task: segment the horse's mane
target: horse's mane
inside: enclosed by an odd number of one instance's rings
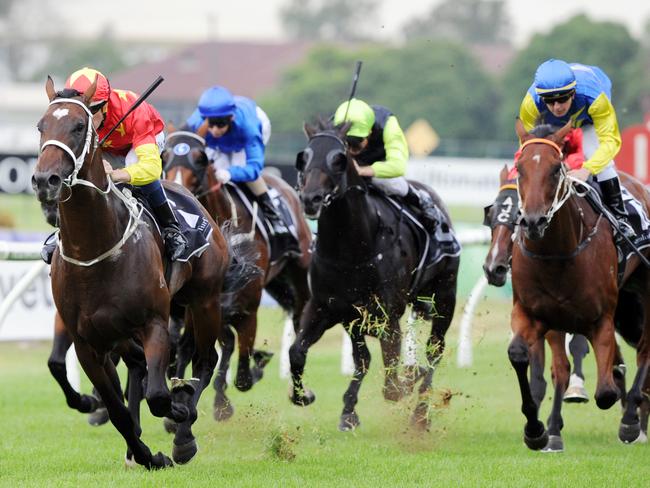
[[[534,127],[529,133],[535,136],[535,137],[542,138],[548,137],[558,131],[561,128],[551,124],[539,124]]]
[[[73,98],[78,97],[82,95],[82,93],[77,90],[73,88],[65,88],[61,90],[56,92],[56,94],[55,98]]]

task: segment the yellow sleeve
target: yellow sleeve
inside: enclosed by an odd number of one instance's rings
[[[130,183],[136,186],[141,186],[152,182],[160,178],[162,170],[162,165],[157,144],[144,144],[135,148],[135,153],[139,160],[136,163],[125,168],[131,177]]]
[[[583,167],[589,169],[592,174],[599,174],[619,152],[621,145],[621,138],[615,110],[605,93],[601,93],[589,107],[588,112],[592,119],[594,127],[599,143],[598,147],[591,157],[583,164]]]
[[[390,178],[404,176],[409,155],[408,151],[408,147],[405,136],[395,116],[390,116],[387,120],[383,132],[383,138],[386,155],[386,160],[376,162],[371,165],[377,178]]]
[[[529,132],[534,128],[537,121],[540,115],[540,113],[531,94],[527,92],[520,106],[519,117],[524,125],[524,128]]]

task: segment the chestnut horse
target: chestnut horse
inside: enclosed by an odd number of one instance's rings
[[[296,218],[297,230],[301,252],[300,256],[288,256],[271,263],[269,244],[254,222],[249,211],[234,190],[217,182],[214,169],[205,152],[205,140],[192,132],[177,131],[169,133],[165,150],[162,155],[166,179],[182,184],[194,194],[217,222],[221,224],[230,220],[232,232],[242,232],[237,236],[254,239],[258,253],[257,265],[263,273],[235,294],[231,308],[233,313],[223,318],[225,323],[232,326],[237,332],[239,351],[238,369],[234,385],[241,391],[247,391],[260,377],[265,353],[253,350],[257,329],[257,314],[263,288],[293,317],[294,329],[297,334],[301,314],[309,295],[307,276],[311,255],[311,232],[302,214],[302,209],[297,194],[285,181],[269,174],[263,174],[268,186],[277,190],[285,199]],[[234,410],[225,393],[227,372],[234,347],[234,340],[230,327],[224,327],[219,341],[222,349],[222,354],[214,384],[215,391],[214,416],[216,420],[224,420],[231,417]],[[252,356],[257,364],[251,375],[250,362]]]
[[[138,416],[129,412],[124,404],[117,374],[109,355],[114,350],[142,350],[142,365],[134,390],[142,390],[153,415],[170,417],[179,424],[173,446],[173,459],[179,463],[188,462],[197,452],[197,444],[190,428],[197,417],[196,405],[202,391],[209,382],[218,359],[215,344],[221,321],[219,298],[229,263],[227,244],[213,220],[205,215],[213,229],[208,246],[200,257],[192,257],[188,263],[173,263],[166,281],[163,260],[164,246],[153,222],[147,218],[133,198],[116,188],[104,171],[101,152],[88,105],[96,88],[96,81],[82,96],[74,90],[55,91],[53,81],[48,76],[46,92],[51,104],[37,125],[41,135],[41,151],[32,181],[38,199],[42,202],[58,201],[60,224],[59,246],[54,254],[51,270],[52,291],[58,313],[73,341],[81,365],[105,403],[110,419],[127,442],[127,458],[150,469],[171,466],[171,460],[160,452],[154,455],[142,441]],[[169,342],[168,323],[171,297],[187,307],[196,337],[192,381],[177,380],[171,393],[166,383],[165,374],[169,360]],[[134,408],[140,402],[129,398]]]
[[[345,137],[350,122],[333,129],[321,123],[318,127],[304,126],[309,140],[306,149],[297,155],[296,165],[302,176],[301,198],[307,215],[318,220],[318,237],[309,273],[312,295],[305,308],[299,333],[290,349],[290,357],[293,388],[291,400],[302,407],[315,401],[315,395],[303,386],[303,375],[308,349],[319,340],[325,331],[341,322],[351,339],[355,370],[348,388],[343,397],[344,403],[338,430],[349,431],[361,424],[355,409],[361,384],[368,370],[371,358],[364,335],[378,337],[382,349],[385,377],[383,393],[387,400],[398,400],[413,387],[416,378],[403,380],[398,375],[401,351],[401,333],[399,321],[407,305],[431,324],[426,347],[426,364],[417,370],[424,378],[419,389],[420,394],[412,420],[416,426],[426,428],[429,424],[429,401],[434,370],[441,358],[445,348],[445,335],[452,320],[456,301],[456,286],[459,256],[446,256],[426,267],[422,280],[414,284],[414,275],[421,257],[418,251],[418,235],[384,197],[378,197],[357,171],[348,153]],[[429,193],[444,215],[446,223],[450,223],[445,207],[432,189],[418,183],[418,189]]]
[[[521,121],[517,121],[516,132],[522,142],[522,152],[517,164],[519,175],[517,182],[521,213],[520,227],[512,256],[513,307],[511,319],[513,338],[508,349],[509,358],[516,372],[522,396],[522,410],[527,420],[524,431],[524,440],[529,449],[563,450],[561,404],[569,377],[569,365],[563,342],[558,334],[566,332],[584,335],[591,342],[597,364],[598,375],[595,399],[599,408],[609,408],[623,395],[612,376],[617,347],[614,334],[615,328],[627,342],[637,347],[638,370],[629,392],[618,436],[623,442],[632,442],[642,437],[638,413],[650,358],[649,350],[650,315],[646,309],[650,284],[650,274],[635,255],[630,257],[619,291],[617,280],[617,253],[610,224],[576,190],[567,174],[560,145],[570,128],[568,124],[555,133],[535,136],[526,132]],[[530,384],[526,376],[531,348],[545,335],[550,341],[553,359],[554,402],[547,431],[538,417],[538,405],[533,397]],[[629,177],[626,186],[648,211],[650,207],[650,196],[641,183]]]

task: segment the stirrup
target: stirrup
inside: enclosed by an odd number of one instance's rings
[[[187,240],[180,230],[173,227],[168,227],[163,230],[163,238],[166,252],[172,261],[176,261],[181,256],[188,246],[188,242]]]

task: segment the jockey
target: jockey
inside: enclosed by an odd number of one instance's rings
[[[614,158],[621,148],[621,139],[616,114],[611,101],[611,81],[603,71],[597,67],[551,59],[541,64],[536,71],[534,81],[528,90],[520,106],[520,117],[526,130],[530,131],[540,120],[544,123],[561,126],[571,121],[574,127],[581,127],[583,131],[583,144],[586,160],[581,168],[571,170],[568,175],[584,181],[593,174],[602,191],[604,203],[610,208],[621,223],[621,230],[629,237],[634,236],[634,231],[627,221],[627,214],[622,197],[620,183],[616,170]]]
[[[370,106],[362,100],[353,98],[343,103],[336,110],[333,120],[335,126],[351,121],[346,137],[349,152],[360,176],[372,178],[372,184],[388,195],[400,197],[420,215],[423,225],[431,233],[442,219],[440,212],[427,192],[418,190],[408,183],[404,176],[409,155],[406,139],[395,115],[383,106]]]
[[[205,136],[208,157],[213,163],[217,179],[222,183],[244,183],[253,194],[264,214],[271,224],[273,233],[281,243],[281,248],[300,255],[300,249],[297,241],[289,228],[292,223],[285,218],[285,212],[281,212],[275,205],[285,205],[281,197],[275,204],[269,193],[269,189],[261,174],[264,164],[265,146],[270,138],[271,126],[267,115],[250,99],[240,96],[233,96],[225,87],[213,86],[205,91],[201,96],[196,109],[187,120],[184,128],[197,132],[207,129]]]
[[[144,101],[129,115],[102,145],[105,171],[115,183],[126,183],[140,188],[151,207],[154,215],[161,228],[167,254],[172,261],[178,259],[187,247],[187,240],[183,235],[165,193],[160,180],[162,169],[160,153],[164,146],[163,120],[154,107]],[[135,102],[138,96],[130,91],[112,88],[104,75],[95,69],[85,67],[69,75],[64,88],[83,94],[96,79],[96,89],[89,107],[94,116],[92,120],[100,140]],[[48,258],[51,262],[52,248]]]

